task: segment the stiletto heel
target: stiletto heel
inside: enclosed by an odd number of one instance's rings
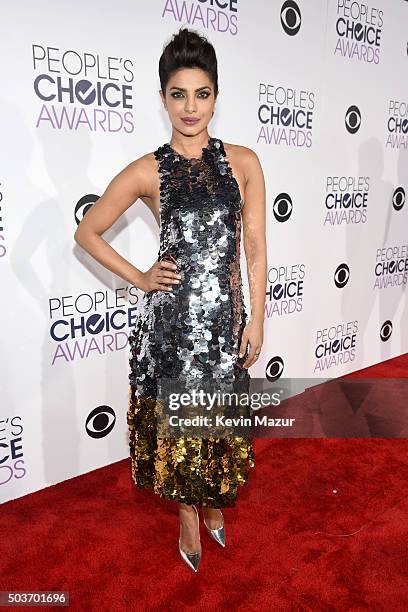
[[[204,517],[204,524],[206,528],[207,531],[212,538],[223,547],[225,547],[225,534],[224,517],[222,525],[218,528],[214,529],[209,528],[206,523]],[[221,513],[222,515],[222,510]]]
[[[184,561],[192,568],[194,572],[197,572],[198,568],[201,558],[201,552],[188,553],[181,548],[181,535],[180,533],[179,541],[179,551]],[[199,528],[199,517],[198,512],[195,505],[192,505],[195,511],[196,515],[198,528]],[[180,531],[181,533],[181,525],[180,527]]]

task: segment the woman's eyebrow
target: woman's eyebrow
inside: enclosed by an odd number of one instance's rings
[[[175,89],[185,92],[188,91],[184,88],[178,87],[176,86],[174,86],[170,88],[170,90]],[[205,89],[210,89],[210,87],[208,86],[204,86],[196,89],[195,91],[199,91]]]

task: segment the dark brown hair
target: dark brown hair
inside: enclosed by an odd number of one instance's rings
[[[218,93],[218,78],[217,59],[214,47],[206,38],[195,31],[187,28],[180,28],[179,30],[165,46],[159,61],[159,74],[161,86],[164,96],[168,82],[173,73],[182,68],[199,68],[208,73],[214,87],[215,98]]]

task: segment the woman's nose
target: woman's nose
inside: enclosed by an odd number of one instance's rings
[[[191,112],[196,110],[196,103],[194,98],[190,100],[190,99],[187,98],[185,108],[186,112]]]

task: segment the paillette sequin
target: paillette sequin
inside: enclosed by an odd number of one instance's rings
[[[224,146],[220,139],[210,137],[201,157],[189,159],[178,153],[167,142],[154,152],[160,178],[160,241],[158,259],[168,259],[175,262],[182,277],[179,285],[173,283],[173,292],[157,290],[144,293],[142,306],[134,328],[129,335],[130,355],[130,398],[127,416],[133,480],[138,487],[148,487],[164,498],[186,503],[218,508],[235,505],[239,486],[248,481],[250,467],[254,467],[254,451],[251,440],[244,437],[216,438],[164,438],[158,437],[155,410],[155,400],[157,396],[157,380],[162,377],[181,380],[187,385],[205,377],[228,381],[238,381],[241,389],[249,389],[250,376],[238,356],[240,341],[247,319],[242,291],[240,263],[241,209],[243,204],[238,184],[227,161]]]

